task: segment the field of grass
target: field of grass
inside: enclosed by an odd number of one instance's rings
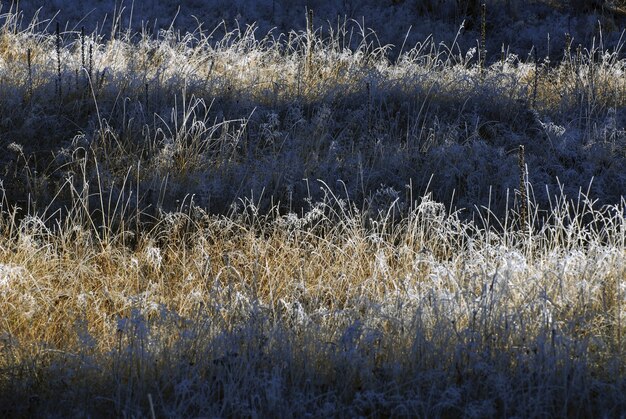
[[[458,417],[519,416],[618,417],[626,414],[626,168],[626,65],[621,42],[609,50],[599,41],[586,47],[567,42],[558,63],[532,53],[523,58],[505,51],[499,60],[485,60],[481,39],[473,51],[427,39],[414,46],[393,47],[378,44],[375,33],[348,21],[323,30],[311,23],[305,31],[259,37],[252,27],[227,32],[217,40],[212,32],[136,34],[115,26],[110,35],[19,27],[15,14],[6,14],[0,33],[0,297],[0,415],[4,417],[62,416],[189,417],[286,417],[369,416]]]

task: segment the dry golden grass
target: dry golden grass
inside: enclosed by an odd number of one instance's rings
[[[271,386],[264,373],[277,374],[274,379],[291,380],[296,389],[281,388],[277,391],[289,400],[287,413],[310,410],[293,404],[300,400],[319,405],[303,393],[309,380],[314,380],[313,395],[341,389],[340,406],[367,390],[377,392],[392,382],[399,386],[398,393],[410,399],[414,374],[443,373],[432,385],[453,386],[460,381],[499,393],[525,385],[517,379],[559,382],[561,374],[575,374],[572,390],[582,394],[593,407],[602,401],[623,406],[611,391],[604,399],[591,396],[593,382],[617,383],[624,364],[624,280],[626,276],[623,207],[598,211],[587,206],[582,213],[593,216],[601,227],[562,224],[566,208],[555,208],[553,224],[525,238],[514,231],[484,230],[445,213],[444,207],[425,198],[399,221],[381,217],[372,224],[347,203],[333,198],[301,216],[260,215],[250,202],[237,216],[208,216],[199,209],[168,214],[130,247],[122,245],[122,230],[105,243],[95,231],[76,222],[49,229],[38,217],[28,217],[18,222],[5,211],[2,221],[0,295],[3,337],[0,385],[6,392],[15,392],[20,407],[1,406],[8,415],[59,408],[47,391],[58,392],[88,413],[92,408],[75,398],[85,392],[108,407],[110,414],[141,413],[148,394],[158,395],[160,413],[241,412],[224,404],[224,394],[206,377],[220,373],[223,363],[236,362],[223,379],[258,392],[259,381]],[[168,379],[197,381],[204,394],[200,402],[189,394],[174,396]],[[508,384],[478,384],[477,361],[488,363]],[[545,395],[528,395],[529,400],[565,403],[566,409],[579,404],[559,391]],[[485,412],[506,413],[525,411],[510,405]],[[425,411],[441,415],[448,410],[432,405]],[[503,394],[497,393],[484,399],[502,402]],[[243,387],[232,396],[241,403]],[[42,402],[38,406],[29,399],[34,393]],[[182,362],[191,362],[181,371],[177,371]],[[348,368],[342,377],[336,368]],[[513,392],[510,402],[522,396]],[[70,385],[71,393],[59,386]]]

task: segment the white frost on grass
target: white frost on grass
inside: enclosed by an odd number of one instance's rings
[[[24,267],[8,264],[0,264],[0,292],[6,292],[15,283],[19,283],[26,276],[27,272]]]
[[[162,267],[163,257],[160,248],[150,245],[145,248],[144,253],[144,257],[146,261],[153,269],[158,270]]]
[[[199,25],[205,30],[224,27],[230,30],[238,27],[244,32],[249,24],[258,27],[258,34],[264,35],[273,29],[274,33],[304,30],[306,23],[305,12],[307,8],[314,10],[314,26],[316,31],[327,32],[336,28],[338,23],[348,22],[356,37],[366,35],[372,43],[393,44],[399,49],[403,44],[405,51],[432,35],[435,42],[454,43],[464,51],[476,46],[480,31],[480,24],[469,25],[470,18],[465,19],[464,29],[459,31],[463,16],[459,16],[453,0],[439,1],[434,11],[428,12],[423,2],[405,1],[394,2],[374,0],[333,0],[327,1],[291,0],[215,0],[208,3],[204,1],[146,0],[142,1],[124,0],[58,0],[42,2],[37,0],[23,0],[18,3],[25,26],[37,12],[44,22],[41,26],[54,31],[54,22],[59,22],[65,31],[79,31],[84,25],[89,33],[97,29],[102,35],[109,35],[114,24],[123,32],[130,26],[135,33],[145,29],[154,33],[172,27],[185,33],[197,30]],[[497,58],[503,43],[512,52],[525,56],[535,46],[542,46],[542,56],[549,49],[556,60],[559,46],[564,45],[566,28],[574,44],[590,44],[594,36],[601,16],[594,14],[567,14],[567,8],[547,10],[541,2],[514,0],[502,5],[500,1],[488,2],[488,22],[487,51]],[[604,23],[602,42],[608,47],[619,38],[619,30]],[[1,11],[6,14],[11,2],[4,1]],[[51,22],[44,20],[54,17]],[[367,29],[375,30],[375,35]]]

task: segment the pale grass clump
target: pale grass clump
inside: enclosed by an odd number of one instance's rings
[[[394,221],[391,210],[370,220],[349,201],[327,190],[327,198],[301,215],[261,214],[250,200],[229,216],[210,216],[197,207],[186,213],[168,214],[138,238],[134,246],[124,246],[119,231],[104,247],[100,239],[85,241],[79,254],[64,237],[81,229],[66,231],[50,217],[34,215],[18,220],[3,208],[0,249],[3,326],[0,386],[11,399],[0,399],[0,410],[12,415],[50,411],[70,412],[68,405],[89,413],[101,408],[112,414],[147,415],[151,408],[164,415],[269,413],[272,408],[293,416],[325,409],[345,409],[352,414],[407,412],[412,415],[441,415],[472,408],[483,414],[521,415],[564,414],[572,409],[589,409],[587,413],[623,408],[622,383],[626,255],[624,207],[580,209],[593,223],[571,223],[578,214],[555,208],[550,222],[526,235],[494,219],[481,229],[425,196]],[[555,247],[546,237],[562,237],[563,242]],[[601,396],[592,390],[599,385],[608,387]],[[103,230],[98,228],[87,233],[97,237]]]

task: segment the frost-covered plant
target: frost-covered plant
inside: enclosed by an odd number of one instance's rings
[[[21,152],[2,158],[12,188],[6,190],[12,202],[45,201],[58,194],[68,177],[108,188],[113,185],[110,202],[128,202],[121,185],[139,184],[139,201],[133,206],[172,209],[189,194],[213,212],[224,212],[243,195],[264,196],[266,210],[278,199],[287,211],[305,208],[307,197],[321,198],[321,190],[308,190],[304,180],[322,179],[328,184],[344,178],[349,197],[362,205],[383,184],[401,191],[408,182],[421,194],[429,181],[436,198],[447,202],[453,191],[459,206],[488,205],[490,185],[501,204],[507,190],[517,183],[511,170],[511,150],[523,142],[533,169],[529,181],[558,187],[557,176],[572,192],[595,176],[594,194],[608,204],[619,199],[624,180],[613,173],[623,157],[622,136],[612,135],[610,148],[617,160],[607,172],[604,161],[585,152],[604,133],[602,125],[611,125],[615,135],[620,131],[607,114],[621,115],[623,104],[623,60],[619,59],[620,42],[615,50],[602,50],[599,45],[568,54],[555,68],[545,62],[536,69],[513,54],[480,72],[471,48],[462,52],[456,38],[449,47],[430,38],[411,47],[404,45],[396,61],[389,60],[391,46],[376,43],[376,34],[361,26],[360,43],[353,46],[345,25],[325,34],[319,30],[258,37],[255,25],[226,32],[218,42],[202,31],[181,35],[172,30],[134,38],[129,34],[106,40],[97,34],[61,34],[62,95],[60,108],[45,98],[56,95],[55,37],[29,30],[9,30],[14,21],[8,14],[3,39],[30,48],[32,81],[28,87],[18,71],[27,71],[26,57],[7,49],[3,63],[12,79],[4,85],[2,107],[11,137],[2,137],[3,145],[21,144]],[[560,137],[584,164],[543,152],[546,133],[539,121],[549,120],[567,131]],[[311,55],[315,76],[304,75],[305,53],[310,42],[316,43]],[[528,109],[535,78],[537,82],[536,109]],[[547,207],[547,197],[539,193],[538,203]],[[20,107],[14,102],[28,99],[29,107]],[[81,82],[83,76],[91,78],[87,84]]]
[[[0,35],[0,146],[10,152],[1,154],[0,191],[0,414],[7,416],[59,415],[172,416],[303,416],[312,415],[379,416],[523,416],[611,415],[626,410],[623,388],[625,243],[624,174],[624,63],[619,50],[569,50],[561,62],[543,59],[535,65],[512,53],[481,70],[475,56],[456,39],[449,46],[431,38],[400,49],[397,57],[359,22],[358,43],[343,24],[329,32],[314,24],[306,31],[257,37],[257,26],[221,29],[223,37],[201,30],[183,35],[172,28],[152,36],[114,31],[111,38],[62,32],[58,56],[55,37],[30,29],[19,31],[11,13]],[[86,38],[93,52],[85,60],[81,45]],[[525,151],[523,169],[516,164],[520,144]],[[534,108],[529,107],[534,79],[538,82]],[[521,217],[523,197],[528,215]]]
[[[73,225],[47,231],[34,215],[13,234],[0,237],[0,299],[5,317],[0,342],[0,410],[11,415],[27,412],[95,413],[105,408],[114,413],[185,415],[282,413],[296,415],[341,409],[352,414],[407,412],[440,415],[473,408],[477,414],[532,415],[541,412],[555,414],[576,408],[595,413],[623,409],[626,402],[620,389],[623,337],[625,219],[624,206],[597,208],[582,195],[579,207],[562,197],[554,205],[547,223],[520,238],[517,227],[485,210],[480,225],[463,219],[426,195],[391,223],[387,212],[369,219],[333,191],[326,189],[326,198],[301,215],[261,214],[253,201],[242,202],[244,209],[228,217],[207,215],[202,209],[167,214],[144,234],[136,248],[113,241],[104,249],[96,239],[77,251],[65,237],[77,233]],[[570,390],[562,391],[557,384],[571,376]],[[187,240],[178,240],[183,221]],[[3,213],[1,229],[6,232],[7,212]],[[598,385],[607,388],[600,396],[594,392]],[[397,195],[388,187],[380,194]],[[529,384],[539,390],[526,394]],[[99,235],[95,225],[87,234]],[[37,251],[30,243],[37,236]]]

